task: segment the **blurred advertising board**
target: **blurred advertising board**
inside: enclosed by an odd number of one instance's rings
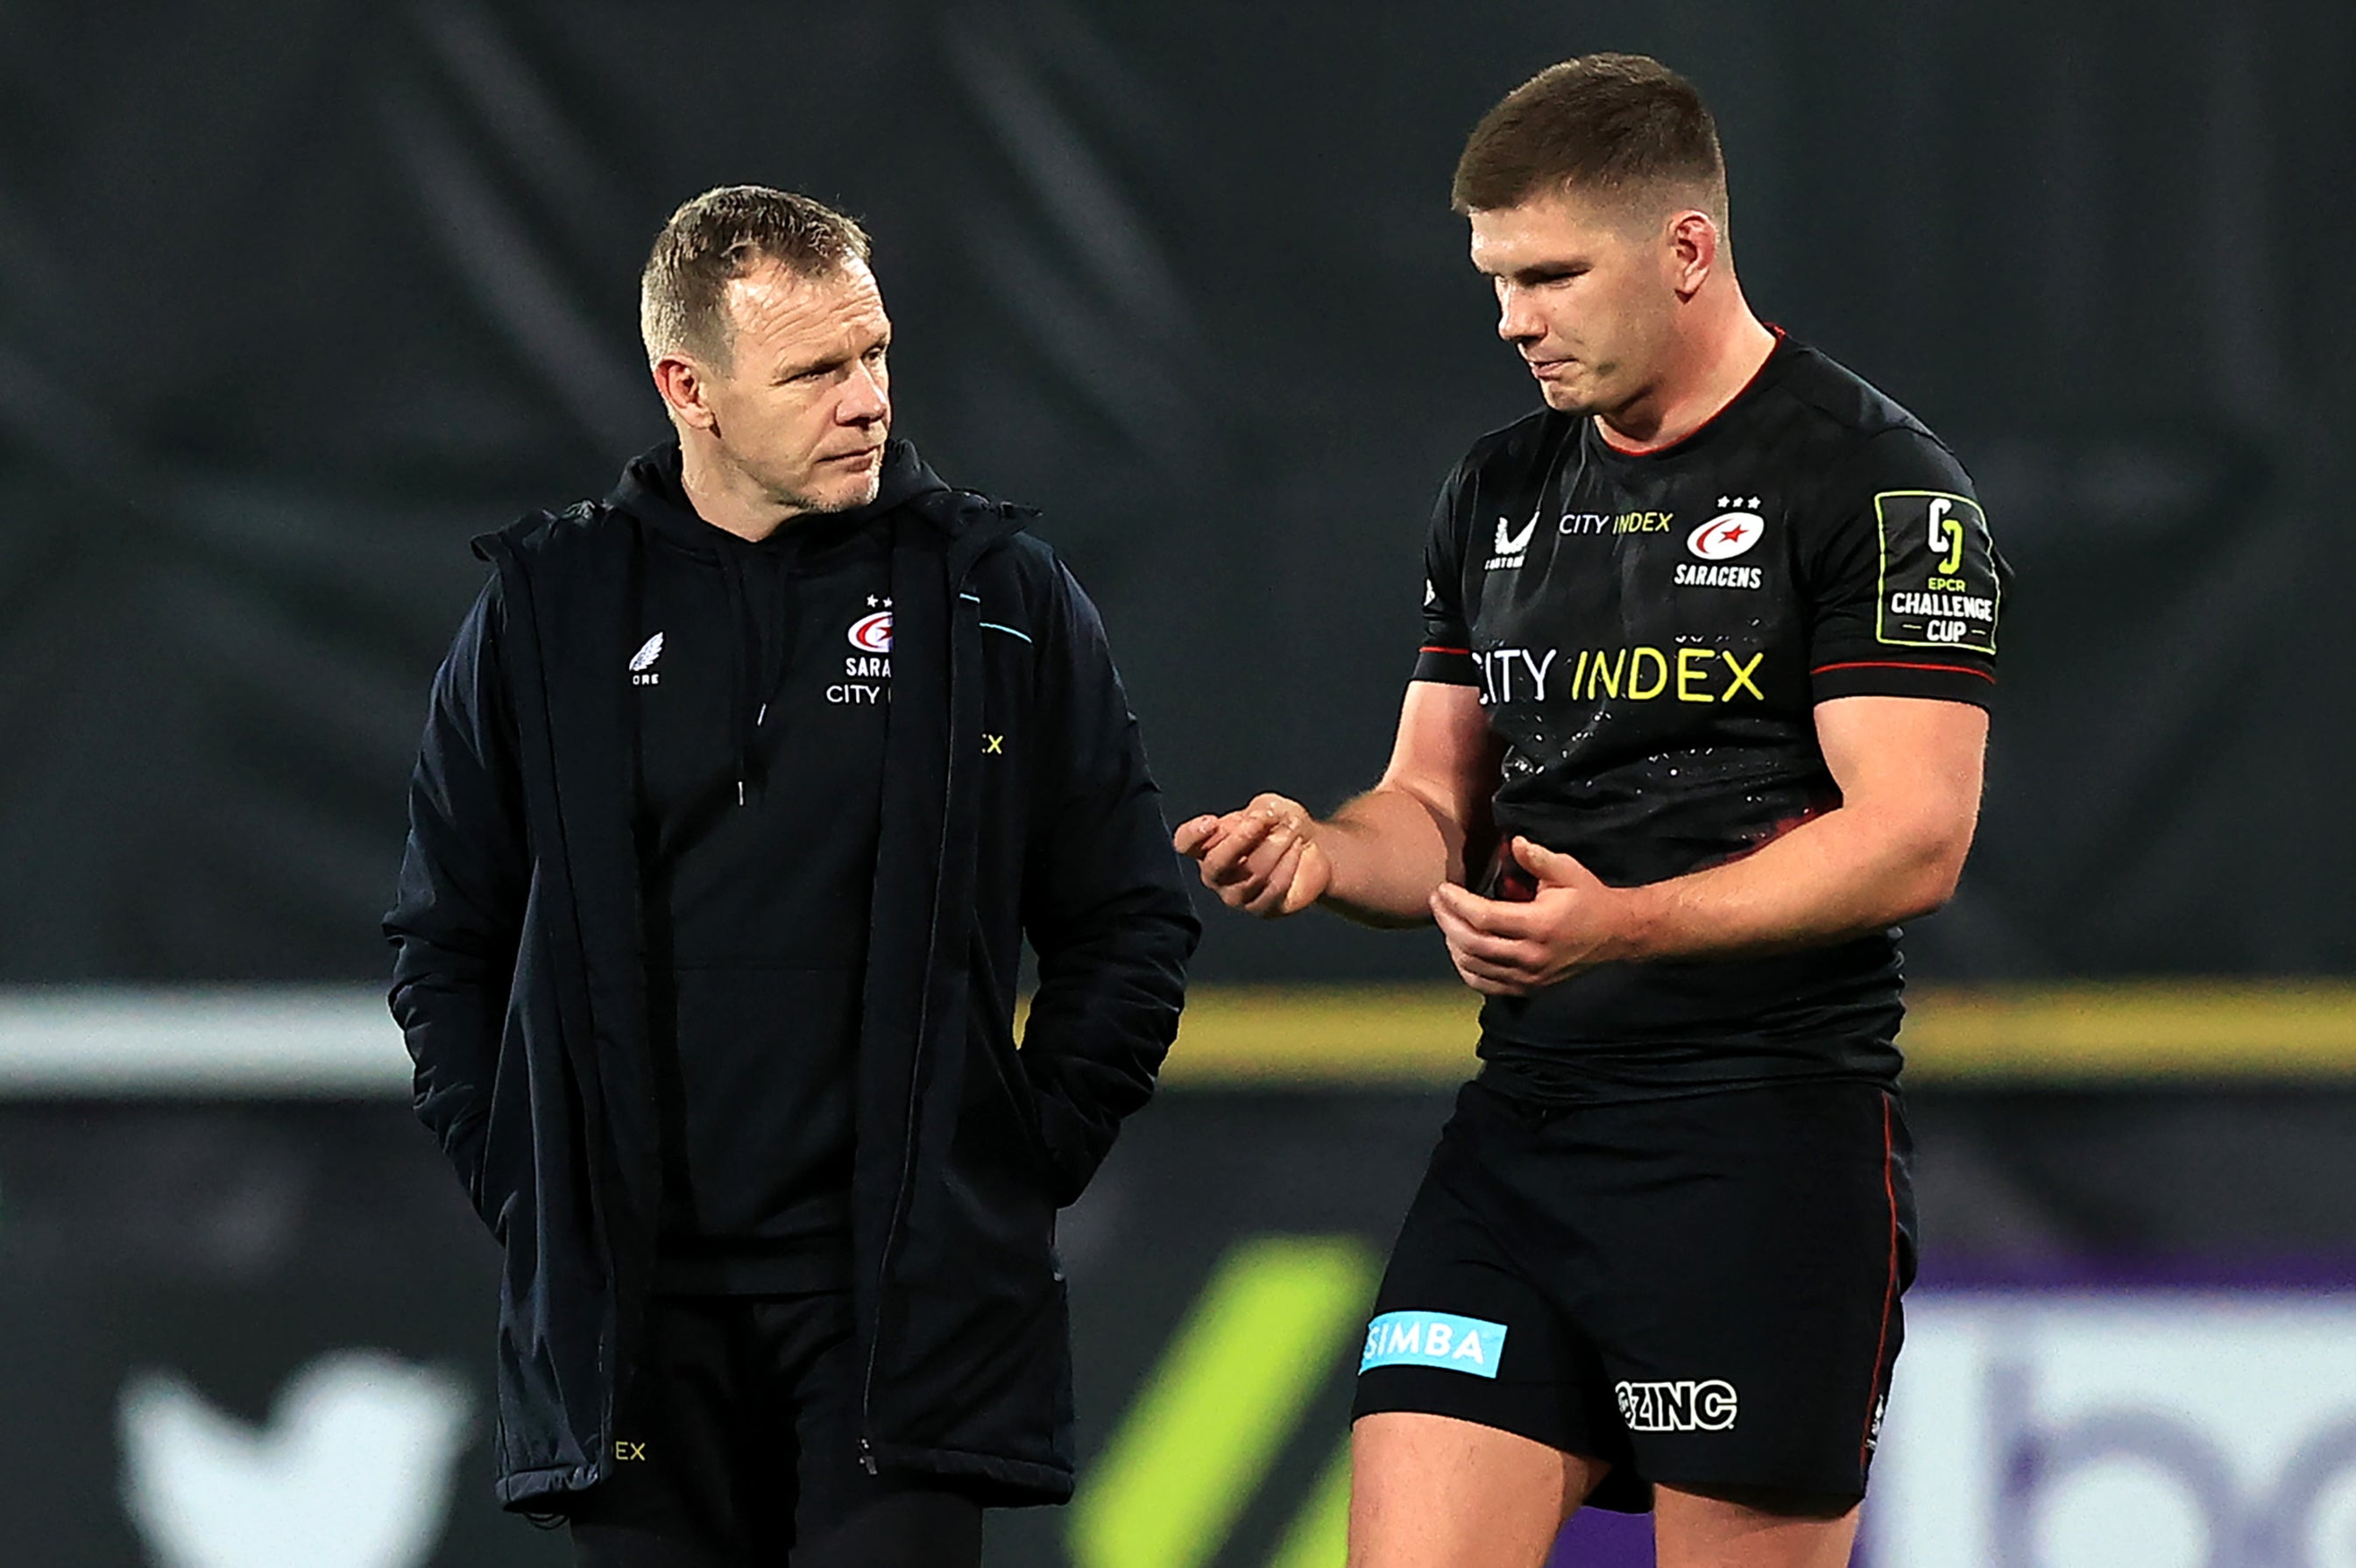
[[[91,1006],[0,1001],[0,1485],[8,1568],[559,1568],[565,1548],[488,1501],[493,1249],[407,1105],[406,1064],[374,994],[248,1003],[222,997]],[[1909,1332],[1866,1523],[1874,1568],[2356,1568],[2356,1275],[2094,1272],[2088,1258],[2224,1256],[2356,1257],[2356,1089],[2340,1078],[2188,1086],[2149,1074],[2097,1082],[2081,1053],[2062,1083],[1950,1071],[1912,1093],[1929,1277],[1909,1298]],[[991,1568],[1339,1568],[1348,1403],[1375,1281],[1465,1062],[1461,1001],[1397,996],[1365,1006],[1321,1062],[1299,1007],[1227,996],[1201,1009],[1225,1030],[1182,1040],[1166,1094],[1138,1119],[1059,1234],[1074,1306],[1082,1487],[1073,1507],[992,1516]],[[1651,1563],[1648,1520],[1600,1514],[1574,1520],[1558,1564],[1630,1568]],[[1961,1278],[1948,1260],[1965,1253],[2015,1263]]]
[[[2180,1278],[2169,1285],[2144,1276],[1921,1291],[1909,1300],[1907,1341],[1877,1464],[1866,1531],[1877,1568],[2356,1568],[2356,1278]]]
[[[0,1517],[10,1521],[9,1568],[556,1568],[562,1542],[492,1509],[487,1448],[494,1260],[488,1242],[403,1104],[383,1100],[16,1099],[0,1100]],[[1005,1568],[1338,1568],[1345,1510],[1346,1407],[1380,1263],[1446,1103],[1423,1092],[1175,1093],[1133,1127],[1097,1189],[1066,1217],[1062,1242],[1074,1300],[1084,1488],[1073,1507],[993,1515],[988,1561]],[[1599,1521],[1585,1531],[1631,1539],[1631,1521]],[[1579,1559],[1594,1568],[1647,1560],[1617,1553]]]

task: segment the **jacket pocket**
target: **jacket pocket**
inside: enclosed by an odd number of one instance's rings
[[[505,1243],[509,1216],[535,1168],[532,1148],[536,1135],[530,1061],[521,1023],[511,1016],[506,1025],[493,1069],[491,1093],[482,1112],[473,1145],[473,1169],[462,1174],[477,1213],[499,1241]]]
[[[1000,1484],[994,1500],[1007,1504],[1055,1500],[1068,1493],[1073,1459],[1073,1404],[1067,1296],[1063,1282],[1043,1267],[1023,1278],[1018,1288],[983,1294],[916,1285],[902,1294],[900,1324],[878,1379],[878,1441],[917,1466]]]
[[[969,1020],[969,1060],[964,1100],[960,1112],[959,1144],[979,1153],[1003,1149],[1010,1142],[1020,1143],[1020,1168],[1036,1182],[1042,1194],[1052,1194],[1058,1185],[1057,1166],[1047,1135],[1040,1095],[1024,1067],[1011,1034],[990,1018],[978,1016]],[[1001,1128],[1012,1136],[989,1135]],[[968,1123],[982,1123],[969,1133]]]

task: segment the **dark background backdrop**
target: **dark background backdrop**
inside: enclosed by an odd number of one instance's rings
[[[1056,1],[845,5],[239,1],[225,5],[0,7],[0,980],[373,978],[426,680],[481,572],[465,540],[527,508],[604,492],[625,456],[665,433],[635,339],[636,269],[671,206],[717,182],[776,182],[841,202],[870,222],[898,339],[898,423],[954,481],[1027,501],[1104,606],[1175,815],[1280,788],[1327,806],[1379,770],[1416,634],[1419,539],[1431,490],[1469,441],[1533,405],[1444,204],[1453,153],[1481,109],[1542,64],[1598,47],[1655,51],[1695,78],[1722,117],[1742,275],[1761,311],[1873,379],[1947,436],[1973,468],[2016,567],[1987,826],[1963,898],[1915,940],[1916,970],[1938,978],[2356,968],[2345,630],[2356,326],[2339,272],[2356,230],[2356,10],[2327,0],[1981,3],[1090,6]],[[1307,920],[1276,931],[1215,922],[1199,971],[1207,979],[1442,973],[1434,949]]]
[[[1472,439],[1533,406],[1444,198],[1460,139],[1483,107],[1545,63],[1596,48],[1653,51],[1694,77],[1719,111],[1733,172],[1735,246],[1753,304],[1912,406],[1964,455],[2016,569],[1982,843],[1956,905],[1911,935],[1914,972],[1939,980],[2356,974],[2345,562],[2356,539],[2356,315],[2340,274],[2356,236],[2356,9],[2337,0],[1849,0],[1135,5],[1037,0],[865,4],[229,0],[205,5],[0,4],[0,987],[81,981],[97,1046],[123,983],[327,981],[382,1033],[385,1087],[348,1096],[293,1080],[215,1100],[101,1070],[60,1092],[0,1018],[1,1509],[28,1565],[113,1568],[137,1561],[123,1435],[131,1379],[172,1368],[230,1417],[263,1423],[314,1357],[366,1344],[463,1376],[485,1407],[491,1251],[400,1099],[398,1044],[373,1000],[409,769],[431,671],[482,574],[466,541],[528,509],[603,493],[627,455],[665,434],[635,336],[636,272],[669,210],[707,186],[751,180],[806,189],[866,219],[898,336],[898,424],[953,481],[1026,501],[1102,603],[1175,816],[1279,788],[1326,807],[1379,771],[1419,629],[1420,539],[1433,488]],[[2088,1280],[2356,1277],[2356,1054],[2307,1044],[2245,1077],[2134,1070],[2098,1081],[1921,1078],[1914,1103],[1929,1302],[1984,1275]],[[1184,1089],[1139,1122],[1062,1236],[1076,1297],[1083,1460],[1093,1467],[1216,1260],[1258,1235],[1387,1240],[1444,1103],[1435,1090],[1301,1090]],[[1270,927],[1214,917],[1197,970],[1208,981],[1446,976],[1430,938],[1377,939],[1320,917]],[[1260,1568],[1341,1436],[1345,1344],[1211,1568]],[[493,1514],[477,1428],[435,1564],[557,1562],[561,1547]],[[993,1524],[993,1562],[1041,1568],[1075,1516],[1041,1512]],[[187,1020],[150,994],[144,1040],[174,1048]],[[2188,1394],[2158,1362],[2138,1399],[2179,1415]]]

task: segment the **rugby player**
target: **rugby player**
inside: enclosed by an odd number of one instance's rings
[[[1477,442],[1441,490],[1426,548],[1425,635],[1385,775],[1324,820],[1279,795],[1183,824],[1174,840],[1226,904],[1269,917],[1322,905],[1373,926],[1437,922],[1462,980],[1483,994],[1479,1075],[1462,1089],[1402,1229],[1375,1307],[1355,1403],[1352,1568],[1517,1568],[1542,1563],[1563,1520],[1582,1505],[1653,1513],[1663,1568],[1825,1568],[1848,1560],[1914,1267],[1906,1128],[1898,1092],[1899,923],[1950,898],[1975,830],[1996,645],[1999,566],[1970,481],[1948,448],[1889,397],[1751,313],[1731,265],[1725,169],[1712,118],[1692,85],[1649,58],[1596,54],[1553,66],[1509,94],[1472,131],[1453,180],[1472,252],[1546,408]]]

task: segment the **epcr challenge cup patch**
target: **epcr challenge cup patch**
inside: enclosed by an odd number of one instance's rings
[[[1889,646],[1962,649],[1994,656],[2001,592],[1992,542],[1981,507],[1968,497],[1930,491],[1890,491],[1873,497],[1879,525],[1880,573],[1876,640]]]

